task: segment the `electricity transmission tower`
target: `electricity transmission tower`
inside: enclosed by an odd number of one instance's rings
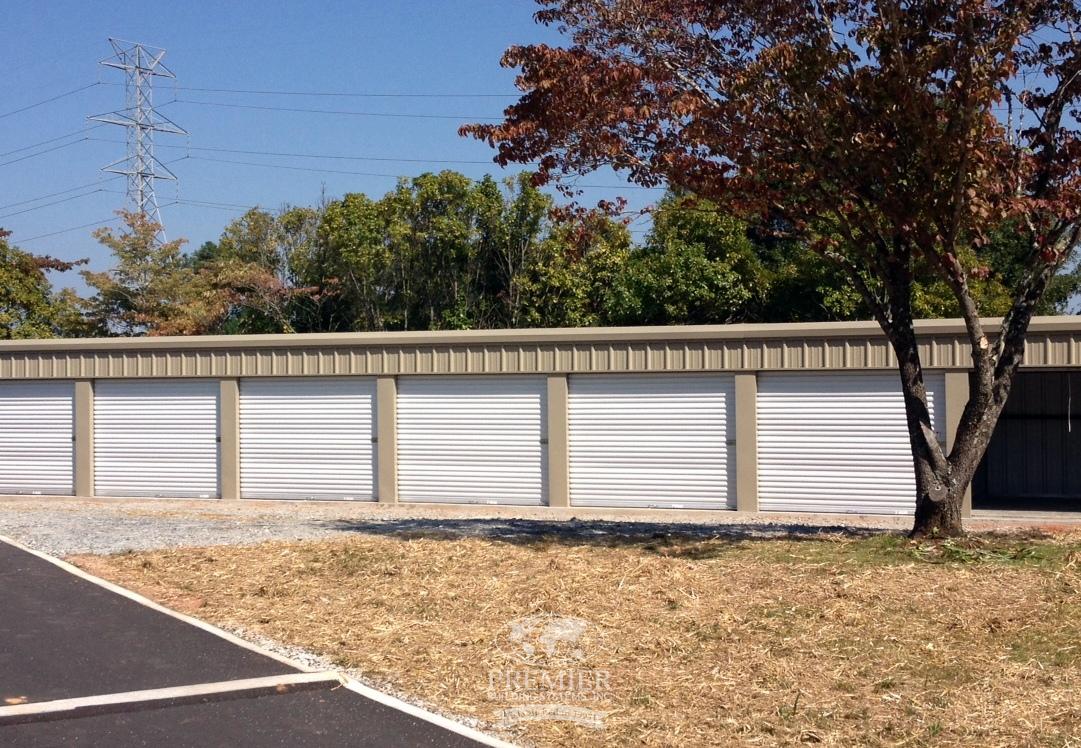
[[[153,102],[153,81],[155,77],[176,78],[175,74],[161,63],[166,50],[123,40],[108,38],[115,54],[99,62],[103,66],[121,70],[126,73],[125,88],[125,108],[90,117],[90,120],[126,127],[127,156],[103,167],[103,171],[127,176],[127,199],[132,210],[161,225],[162,221],[154,187],[156,179],[176,180],[176,176],[154,156],[153,135],[158,132],[186,135],[186,131],[155,110]]]

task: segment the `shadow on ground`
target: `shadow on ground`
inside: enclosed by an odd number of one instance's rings
[[[1062,547],[1050,554],[1035,547],[1052,537],[1035,528],[1004,532],[981,532],[940,543],[914,545],[900,528],[862,527],[792,523],[740,523],[717,525],[674,523],[579,520],[557,521],[517,519],[456,519],[406,518],[379,521],[335,520],[317,521],[317,527],[337,533],[412,539],[455,540],[478,538],[544,551],[553,547],[580,548],[628,548],[650,554],[696,561],[719,558],[732,551],[753,546],[780,560],[797,558],[826,563],[842,558],[861,563],[889,563],[921,561],[936,563],[970,563],[990,560],[1013,563],[1042,563],[1041,559],[1063,557]],[[769,548],[767,541],[799,542],[800,550],[787,546]],[[838,557],[838,541],[871,541],[853,543]]]
[[[819,540],[829,537],[864,538],[888,534],[897,534],[897,530],[829,525],[824,526],[789,523],[761,524],[747,523],[716,525],[684,523],[630,522],[585,520],[552,521],[517,519],[458,519],[405,518],[397,520],[364,521],[344,520],[314,520],[313,525],[331,531],[404,538],[425,538],[454,540],[464,538],[481,538],[523,545],[536,544],[596,545],[601,546],[636,545],[668,540],[719,540],[734,541],[757,540]]]

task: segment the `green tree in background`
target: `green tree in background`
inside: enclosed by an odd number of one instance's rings
[[[635,249],[625,270],[619,277],[621,304],[609,310],[609,318],[619,324],[719,324],[747,321],[769,292],[767,273],[760,256],[760,248],[751,239],[745,224],[720,212],[711,204],[701,203],[692,197],[668,194],[653,213],[653,226],[643,246]]]
[[[0,230],[0,339],[46,338],[81,335],[85,332],[82,318],[77,305],[78,301],[71,290],[55,291],[48,277],[50,271],[66,272],[85,261],[72,263],[27,253],[11,245],[7,239],[9,232]]]
[[[296,306],[302,296],[310,295],[311,290],[296,283],[292,264],[313,229],[305,219],[310,209],[287,209],[277,217],[264,210],[252,209],[227,226],[218,242],[204,244],[193,257],[191,264],[200,285],[205,288],[221,311],[215,325],[221,333],[290,333],[298,331],[295,326]]]
[[[552,225],[533,260],[526,269],[522,284],[522,327],[572,327],[614,324],[611,311],[625,304],[619,280],[627,265],[631,249],[631,236],[626,226],[597,211],[576,211],[560,215]]]
[[[391,255],[395,258],[395,306],[400,316],[397,324],[403,329],[459,329],[469,327],[470,276],[469,269],[474,231],[475,202],[473,181],[458,173],[446,171],[439,174],[425,174],[400,185],[381,200],[386,218],[386,237]]]
[[[871,319],[871,312],[838,267],[825,263],[806,243],[791,239],[784,225],[750,225],[725,213],[715,203],[695,196],[667,194],[655,209],[652,229],[641,246],[633,249],[622,278],[619,301],[607,316],[614,324],[699,324],[745,322],[785,322]],[[1025,270],[1026,244],[1014,227],[1006,225],[988,233],[989,242],[965,262],[983,266],[983,271],[970,280],[971,292],[988,316],[1005,314],[1012,302],[1009,290]],[[919,318],[960,317],[957,300],[946,285],[927,269],[914,280],[913,307]],[[1068,311],[1070,300],[1081,292],[1081,274],[1075,266],[1056,274],[1038,308],[1039,314],[1060,314]]]
[[[217,317],[203,315],[212,332],[233,333],[490,328],[523,326],[603,324],[608,320],[607,306],[631,244],[626,227],[593,210],[555,218],[553,199],[533,186],[528,173],[501,182],[488,178],[476,182],[456,172],[447,171],[402,181],[378,201],[355,193],[314,208],[288,208],[276,214],[254,209],[227,226],[218,242],[207,242],[187,260],[197,285],[226,310]]]
[[[318,291],[302,308],[304,320],[300,327],[307,331],[387,330],[391,313],[390,302],[393,285],[391,256],[385,240],[385,222],[380,205],[363,194],[354,193],[326,204],[317,218],[314,234],[292,253],[292,264],[298,280]]]
[[[805,242],[794,240],[784,223],[751,225],[721,210],[716,203],[687,193],[668,193],[652,211],[652,228],[637,246],[625,224],[600,211],[557,207],[552,197],[536,188],[527,172],[501,182],[488,177],[477,182],[453,171],[403,180],[379,200],[355,193],[311,207],[288,207],[276,212],[252,209],[225,227],[220,238],[185,256],[179,242],[157,243],[157,226],[129,214],[124,234],[102,231],[97,236],[114,252],[114,271],[84,274],[96,294],[85,303],[88,323],[97,334],[271,333],[618,325],[710,324],[868,319],[871,313],[838,267],[824,262]],[[972,293],[989,315],[1004,312],[1012,302],[1007,290],[1025,270],[1025,244],[1008,224],[989,234],[989,242],[965,262],[983,269],[969,280]],[[913,307],[922,318],[958,316],[956,298],[933,273],[918,274],[913,285]],[[1081,273],[1074,268],[1057,274],[1040,306],[1041,313],[1062,313],[1081,288]]]
[[[504,192],[492,178],[485,178],[476,189],[478,198],[476,268],[476,294],[485,301],[478,319],[487,327],[521,327],[527,310],[527,283],[529,271],[539,263],[545,255],[544,240],[550,229],[548,217],[553,208],[552,199],[532,185],[530,175],[522,174],[504,182]]]
[[[197,334],[208,328],[208,320],[217,314],[216,305],[208,293],[196,283],[197,276],[182,252],[183,240],[159,243],[160,226],[140,213],[120,212],[126,228],[118,233],[106,227],[94,233],[95,238],[112,252],[114,260],[113,269],[103,272],[83,271],[82,275],[86,283],[96,293],[84,303],[87,320],[94,334],[127,336],[149,334]]]

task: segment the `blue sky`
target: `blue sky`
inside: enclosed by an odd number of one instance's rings
[[[167,49],[166,63],[177,75],[176,83],[158,78],[154,96],[163,113],[187,130],[190,136],[157,135],[157,157],[177,173],[179,183],[158,182],[158,202],[191,201],[162,207],[169,238],[184,237],[194,246],[218,236],[223,226],[243,211],[195,204],[199,202],[278,208],[285,204],[308,204],[356,191],[379,197],[394,186],[395,179],[372,174],[408,175],[450,167],[473,177],[500,173],[486,145],[457,136],[457,125],[473,117],[497,117],[514,98],[513,71],[498,66],[501,52],[511,43],[561,42],[556,32],[533,23],[533,0],[362,0],[314,3],[282,2],[49,2],[5,0],[3,14],[5,37],[0,63],[9,74],[0,80],[0,154],[0,198],[0,223],[20,247],[66,259],[89,257],[93,268],[107,267],[108,257],[84,228],[36,239],[40,235],[113,218],[115,210],[124,206],[123,179],[107,180],[100,167],[124,155],[123,128],[106,125],[29,149],[22,148],[90,127],[85,117],[123,107],[122,74],[97,64],[110,54],[108,36],[138,41]],[[617,175],[598,173],[583,181],[603,186],[585,191],[583,203],[624,194],[635,208],[656,200],[660,192],[625,188]],[[287,91],[392,94],[469,94],[465,97],[335,97],[246,94],[188,90],[181,87]],[[425,160],[417,161],[322,159],[211,151],[198,148]],[[247,105],[374,113],[430,115],[426,118],[362,116],[250,109]],[[95,82],[87,89],[14,115],[4,114]],[[293,170],[207,160],[218,159],[290,166]],[[58,285],[82,286],[77,276],[57,277]],[[485,162],[441,164],[434,160]],[[644,220],[634,226],[640,238]]]

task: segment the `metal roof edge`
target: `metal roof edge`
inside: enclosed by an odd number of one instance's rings
[[[847,321],[843,322],[776,323],[623,327],[547,328],[431,331],[285,334],[32,339],[0,341],[0,355],[36,351],[91,351],[265,349],[340,347],[372,348],[409,346],[436,347],[479,345],[550,345],[584,343],[626,343],[660,341],[683,341],[841,338],[883,335],[879,325],[872,321]],[[1029,331],[1043,333],[1081,333],[1081,316],[1039,316],[1032,320]],[[965,335],[966,327],[961,319],[917,320],[915,326],[918,335]],[[990,334],[998,331],[1001,318],[987,318],[982,321]]]

